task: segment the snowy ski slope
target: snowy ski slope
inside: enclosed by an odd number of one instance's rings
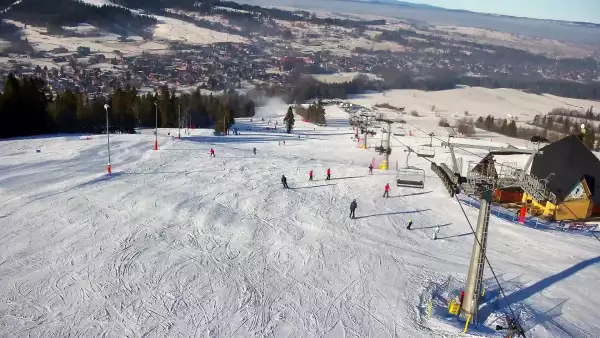
[[[111,135],[112,176],[106,176],[106,138],[100,134],[87,141],[72,136],[0,141],[0,337],[463,337],[457,325],[425,316],[423,301],[434,283],[441,285],[450,277],[463,283],[474,238],[457,202],[450,198],[424,159],[412,159],[410,164],[427,169],[426,189],[396,188],[394,169],[367,175],[367,167],[376,152],[357,148],[343,111],[335,106],[328,109],[329,127],[318,127],[297,121],[292,136],[263,130],[270,117],[282,123],[283,108],[260,112],[258,118],[237,120],[240,136],[214,137],[209,131],[195,130],[180,141],[165,135],[174,130],[159,130],[159,151],[152,151],[152,131],[137,135]],[[533,337],[598,337],[600,330],[600,243],[593,238],[567,233],[545,232],[491,219],[488,257],[511,297],[524,311],[528,334]],[[427,137],[399,137],[402,142],[412,145],[426,143]],[[349,203],[356,197],[358,203],[357,220],[349,220]],[[403,163],[405,154],[396,142],[391,160]],[[391,198],[382,199],[383,186],[392,183]],[[464,207],[471,222],[476,223],[477,210]],[[281,189],[280,175],[287,175],[290,190]],[[440,226],[439,241],[430,239],[435,226]],[[332,181],[323,180],[326,168],[332,169]],[[308,182],[308,170],[315,170],[315,182]],[[437,162],[449,156],[438,149]],[[412,232],[404,228],[410,218],[414,223]],[[493,336],[497,334],[471,331],[476,336]],[[217,154],[212,160],[207,153],[212,146]]]

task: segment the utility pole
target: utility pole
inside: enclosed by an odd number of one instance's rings
[[[107,104],[104,105],[104,106],[106,113],[106,127],[107,139],[108,159],[107,170],[108,174],[111,174],[111,169],[110,150],[110,146],[109,127],[108,108],[111,107]]]
[[[224,111],[223,116],[223,135],[226,136],[227,134],[227,126],[226,115]]]
[[[178,122],[179,128],[178,135],[178,139],[181,139],[181,106],[182,105],[178,104],[179,118],[178,117],[179,124]]]
[[[157,125],[158,118],[157,120],[158,112],[158,103],[159,102],[155,101],[155,135],[154,150],[158,150],[158,146],[157,135],[158,135],[157,128],[158,123]],[[156,96],[156,99],[158,99],[158,96]]]

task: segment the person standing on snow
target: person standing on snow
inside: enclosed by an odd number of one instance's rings
[[[210,151],[210,155],[211,157],[215,157],[215,153],[213,148],[211,148]]]
[[[368,169],[369,167],[369,174],[372,175],[373,173],[373,165],[371,164],[370,163]]]
[[[313,181],[313,170],[310,170],[309,173],[309,181]]]
[[[285,175],[282,175],[281,180],[281,182],[284,188],[287,188],[285,189],[289,188],[287,183],[287,179],[286,179]]]
[[[383,197],[389,198],[389,195],[390,187],[388,182],[385,187],[385,191]]]
[[[330,179],[331,171],[329,167],[326,172],[326,180],[330,180],[331,178]]]
[[[351,219],[355,219],[355,211],[357,207],[357,203],[355,198],[351,203],[350,208],[350,217]]]
[[[412,219],[411,221],[410,219],[406,228],[407,230],[411,230],[411,227],[413,223]]]
[[[253,151],[254,155],[256,155],[256,149],[254,146]]]

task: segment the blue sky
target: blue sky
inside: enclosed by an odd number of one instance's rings
[[[514,16],[547,19],[600,23],[600,0],[404,0],[408,2],[426,4],[453,9],[463,9],[477,12],[510,15]]]

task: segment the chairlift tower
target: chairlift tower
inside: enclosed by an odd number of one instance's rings
[[[369,121],[370,116],[368,114],[362,113],[359,115],[362,119],[360,126],[362,129],[364,126],[365,134],[364,132],[363,144],[363,148],[366,149],[367,147],[367,137],[368,133]]]
[[[464,296],[461,311],[461,317],[466,317],[470,314],[472,323],[478,323],[478,314],[480,298],[482,294],[483,276],[485,266],[490,210],[494,188],[487,185],[482,192],[481,190],[480,207],[475,238],[473,245],[472,253]]]
[[[519,154],[531,154],[524,168],[520,169],[503,166],[499,173],[492,163],[480,172],[476,173],[469,167],[466,180],[462,180],[461,190],[469,194],[477,195],[480,199],[480,207],[467,280],[460,316],[464,318],[470,316],[473,323],[478,323],[478,312],[483,283],[483,274],[485,267],[489,220],[493,192],[498,188],[511,186],[520,187],[527,193],[537,199],[555,201],[556,197],[546,189],[546,183],[526,173],[534,160],[535,155],[540,153],[540,150],[522,149],[463,144],[445,142],[441,144],[448,147],[451,153],[453,172],[457,178],[461,177],[454,150],[456,148],[484,149],[490,151],[504,151]]]
[[[391,137],[392,129],[391,127],[394,121],[382,118],[378,118],[377,121],[387,123],[388,127],[387,128],[387,138],[386,145],[384,150],[385,154],[385,165],[382,169],[387,170],[389,166],[389,158],[391,151]]]

